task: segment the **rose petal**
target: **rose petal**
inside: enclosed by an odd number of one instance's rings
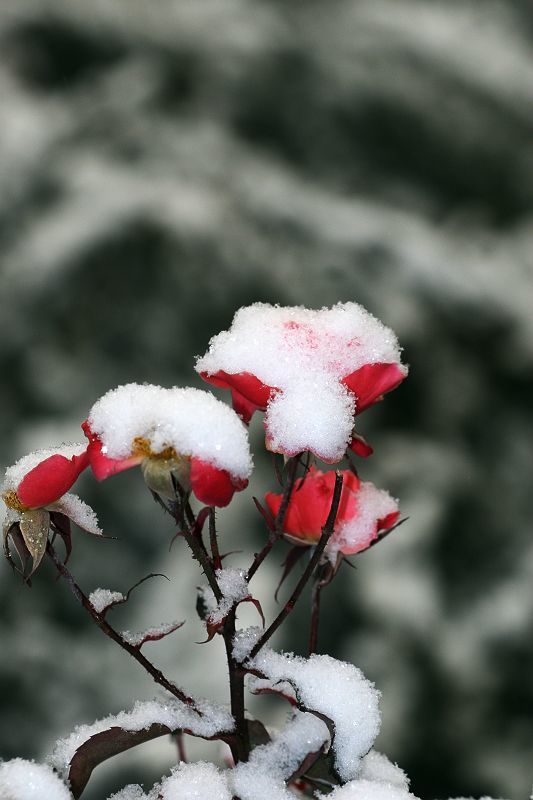
[[[219,371],[213,374],[209,374],[205,372],[200,373],[201,377],[207,382],[218,387],[231,390],[234,409],[247,424],[256,410],[266,410],[271,394],[278,389],[264,384],[254,375],[246,372],[231,374],[224,371]]]
[[[312,466],[306,476],[297,480],[288,507],[283,526],[284,533],[306,542],[313,543],[319,539],[328,516],[331,506],[335,482],[335,472],[322,473]],[[355,494],[360,484],[359,479],[351,471],[345,470],[343,474],[343,488],[336,518],[336,522],[340,522],[356,513],[356,498]],[[269,509],[274,516],[278,513],[282,500],[281,494],[268,493],[265,497],[265,501]]]
[[[363,437],[358,434],[353,434],[349,447],[355,454],[363,458],[365,458],[373,454],[374,450],[366,441]]]
[[[56,454],[47,458],[27,473],[17,488],[17,495],[21,502],[29,508],[42,508],[55,501],[68,491],[83,470],[88,466],[89,458],[87,451],[69,459],[64,456]]]
[[[138,465],[144,460],[144,455],[136,455],[121,459],[116,459],[110,458],[102,452],[102,445],[100,441],[95,440],[88,445],[88,453],[91,468],[97,480],[101,481],[115,474]]]
[[[376,363],[378,364],[368,364],[343,378],[341,382],[356,396],[357,402],[356,414],[360,413],[365,409],[380,399],[382,395],[396,388],[407,376],[408,368],[404,365],[394,363],[390,364]]]
[[[196,457],[191,457],[190,479],[192,491],[200,502],[210,506],[224,507],[228,505],[236,491],[240,491],[248,485],[248,480],[232,477],[228,472]]]
[[[400,516],[400,511],[395,511],[397,512],[392,512],[382,519],[378,520],[377,525],[377,532],[384,530],[385,531],[394,526],[397,522]]]

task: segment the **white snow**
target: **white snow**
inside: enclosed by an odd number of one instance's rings
[[[362,482],[356,494],[357,498],[357,506],[356,513],[352,518],[345,520],[336,525],[334,533],[327,547],[327,555],[334,564],[340,551],[347,555],[355,553],[364,548],[375,538],[377,522],[390,514],[399,510],[398,501],[391,496],[387,491],[379,489],[370,482]]]
[[[307,709],[320,712],[334,723],[335,735],[332,747],[335,753],[335,768],[343,780],[350,780],[358,775],[362,758],[370,749],[379,731],[380,724],[379,693],[371,682],[367,680],[359,669],[349,663],[337,660],[327,655],[313,655],[307,659],[289,654],[283,654],[264,648],[247,663],[272,681],[289,681],[295,689],[300,703]]]
[[[109,796],[108,800],[145,800],[148,796],[144,792],[141,786],[137,784],[129,784],[120,791]]]
[[[244,661],[249,655],[254,645],[255,645],[262,633],[262,629],[258,626],[253,626],[239,630],[234,634],[232,651],[235,659],[238,663],[243,663]]]
[[[158,787],[154,787],[150,797],[154,800],[159,797],[163,800],[231,800],[232,794],[229,788],[227,773],[223,773],[213,764],[206,762],[198,762],[189,764],[180,764],[172,770],[170,777],[163,779]]]
[[[408,791],[410,782],[405,772],[399,767],[391,762],[384,754],[372,749],[362,760],[361,765],[361,769],[358,776],[359,780],[375,781],[387,783]]]
[[[128,731],[138,731],[149,728],[154,723],[165,725],[171,730],[180,729],[190,730],[194,735],[210,737],[218,733],[233,730],[235,722],[229,711],[206,700],[200,699],[194,701],[202,716],[196,714],[192,708],[176,699],[172,698],[164,702],[156,701],[138,701],[130,712],[122,711],[117,714],[98,720],[91,724],[78,726],[68,737],[58,740],[49,761],[62,775],[68,774],[69,764],[76,750],[91,736],[116,726]]]
[[[96,612],[100,614],[115,603],[123,602],[125,600],[125,596],[120,592],[102,588],[98,588],[89,594],[89,600]]]
[[[72,796],[65,784],[53,771],[50,766],[39,764],[19,758],[8,761],[0,762],[0,800],[72,800]]]
[[[235,604],[243,600],[249,596],[249,591],[248,584],[245,577],[245,570],[235,568],[217,569],[216,576],[218,584],[222,593],[222,597],[218,605],[215,601],[212,591],[209,587],[202,587],[203,595],[206,601],[207,607],[210,611],[209,616],[209,622],[213,624],[219,624],[229,612]]]
[[[121,635],[126,642],[135,647],[140,645],[145,641],[157,641],[181,627],[182,622],[178,621],[173,621],[150,627],[140,632],[121,631]]]
[[[265,384],[278,390],[268,404],[265,423],[269,448],[289,455],[310,449],[326,461],[338,461],[343,455],[352,433],[355,399],[339,381],[366,364],[385,363],[400,364],[400,349],[395,334],[361,306],[351,301],[315,311],[301,307],[282,307],[259,303],[240,309],[235,315],[230,329],[212,338],[207,353],[196,361],[196,370],[210,375],[223,371],[229,374],[250,373]]]
[[[406,789],[389,782],[360,779],[351,781],[342,786],[337,787],[334,791],[327,795],[328,800],[416,800],[415,796],[409,793]]]
[[[86,531],[95,535],[103,535],[103,531],[99,527],[97,515],[91,507],[83,501],[76,494],[68,493],[60,497],[62,498],[46,507],[50,510],[55,510],[68,516],[77,526]]]
[[[329,739],[329,732],[325,723],[312,714],[295,711],[293,717],[282,731],[269,743],[255,748],[250,755],[248,762],[241,762],[230,773],[233,791],[241,800],[294,800],[294,794],[287,789],[285,782],[298,768],[309,753],[317,752]]]
[[[45,449],[40,449],[24,456],[11,466],[6,469],[4,480],[1,489],[2,492],[16,490],[23,479],[26,475],[43,461],[54,455],[61,455],[68,459],[82,454],[87,449],[87,442],[75,444],[62,444],[55,448]]]
[[[103,445],[103,452],[111,458],[125,458],[131,454],[134,440],[140,438],[147,440],[153,453],[159,453],[168,448],[173,448],[177,454],[196,457],[206,461],[238,478],[247,479],[253,470],[246,428],[233,410],[208,392],[192,388],[165,388],[153,385],[130,383],[110,391],[97,401],[91,409],[88,419],[91,430],[100,437]]]

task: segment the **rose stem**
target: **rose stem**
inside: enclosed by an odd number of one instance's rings
[[[149,673],[153,680],[164,688],[180,701],[188,705],[201,717],[201,712],[196,708],[194,699],[186,694],[173,683],[142,654],[138,648],[128,643],[117,630],[112,627],[106,620],[103,614],[98,613],[94,608],[88,598],[83,592],[68,569],[58,556],[50,541],[47,545],[47,554],[58,572],[66,581],[74,596],[90,615],[98,627],[111,639],[127,652]]]
[[[292,611],[305,586],[317,567],[327,544],[333,532],[334,525],[340,502],[343,482],[343,476],[337,471],[331,505],[327,520],[322,530],[321,537],[306,568],[289,599],[278,615],[256,643],[250,653],[250,659],[256,655],[280,626],[285,619]]]
[[[231,711],[235,720],[236,734],[230,745],[235,762],[247,761],[250,750],[248,728],[245,716],[244,691],[244,684],[245,672],[235,660],[233,656],[233,640],[235,633],[235,623],[236,611],[233,607],[225,618],[221,634],[224,640],[229,674]],[[186,504],[187,522],[182,533],[192,552],[193,556],[199,563],[218,603],[223,596],[218,583],[213,563],[217,557],[210,558],[204,545],[201,533],[197,534],[193,532],[196,524],[196,518],[187,500]],[[215,513],[214,508],[210,509],[210,532],[211,546],[215,545],[213,553],[218,554]],[[176,521],[178,525],[180,521],[176,513]]]
[[[281,504],[274,522],[274,529],[269,532],[268,540],[259,553],[255,554],[254,560],[247,573],[247,580],[250,581],[276,542],[281,536],[286,515],[296,480],[296,475],[300,454],[290,459],[287,483],[284,489]]]

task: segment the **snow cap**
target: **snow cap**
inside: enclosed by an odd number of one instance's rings
[[[239,309],[229,329],[212,338],[207,353],[196,361],[196,369],[206,381],[232,390],[234,407],[247,422],[255,409],[266,410],[265,423],[268,449],[291,456],[308,449],[326,462],[335,463],[341,459],[351,439],[355,415],[397,386],[406,376],[408,368],[401,364],[400,348],[395,334],[361,306],[351,301],[316,310],[300,307],[283,307],[260,303]]]

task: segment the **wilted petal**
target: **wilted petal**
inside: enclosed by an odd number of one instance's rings
[[[19,524],[21,533],[25,543],[32,557],[32,573],[37,569],[45,553],[50,525],[50,514],[44,509],[27,510],[21,514]]]

